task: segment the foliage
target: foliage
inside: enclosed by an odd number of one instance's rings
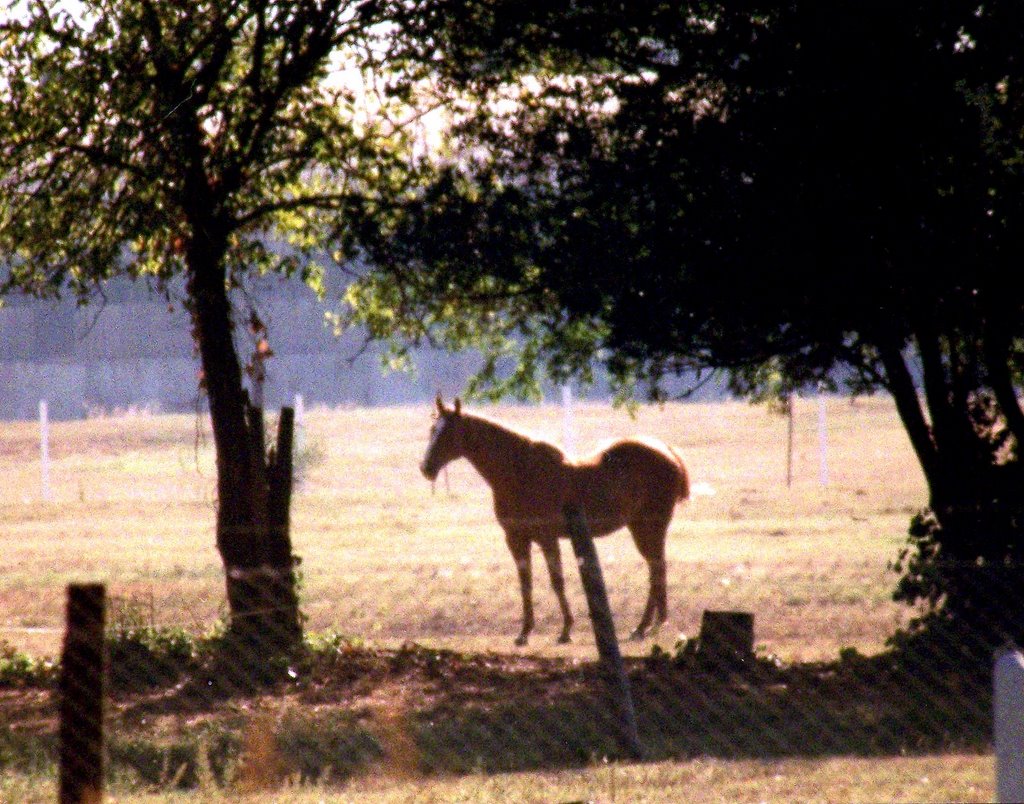
[[[34,657],[16,649],[5,641],[0,640],[0,687],[41,686],[48,686],[56,679],[57,668],[51,660]]]
[[[540,372],[573,373],[599,359],[626,392],[662,396],[661,380],[674,372],[724,372],[736,393],[784,397],[808,385],[891,392],[929,484],[929,504],[940,526],[926,540],[911,536],[918,559],[905,565],[900,600],[932,602],[1001,640],[975,604],[949,604],[966,589],[947,572],[926,570],[938,547],[970,576],[976,563],[1016,566],[1022,534],[1018,516],[998,513],[1024,478],[1017,447],[1024,442],[1024,416],[1014,390],[1024,368],[1024,285],[1019,268],[1024,251],[1024,77],[1018,55],[1024,46],[1024,8],[1013,2],[890,5],[885,3],[693,4],[643,3],[625,10],[603,3],[548,4],[533,15],[494,1],[489,15],[457,17],[439,36],[452,62],[443,79],[478,101],[459,118],[452,152],[435,181],[368,251],[374,267],[351,293],[357,316],[378,336],[437,337],[447,344],[475,331],[486,346],[514,342],[519,366],[507,375],[513,387],[530,388]],[[489,25],[504,21],[500,40]]]
[[[258,789],[278,792],[290,784],[343,784],[371,773],[376,780],[413,778],[423,786],[458,775],[480,786],[486,774],[580,769],[619,757],[617,717],[608,709],[606,676],[595,662],[489,653],[468,655],[409,644],[397,650],[348,645],[347,662],[316,664],[298,683],[277,689],[273,698],[232,691],[224,697],[202,693],[206,685],[176,685],[158,692],[121,693],[110,712],[109,765],[114,793],[134,794],[142,787],[167,793],[175,789],[237,796]],[[888,655],[867,657],[848,652],[841,661],[782,666],[768,659],[726,668],[701,662],[696,655],[670,657],[667,653],[626,662],[648,762],[700,758],[702,763],[746,760],[773,764],[792,758],[815,761],[838,756],[877,757],[889,763],[909,753],[985,752],[991,737],[991,687],[987,680],[969,676],[954,662],[928,660],[914,667],[901,666]],[[0,768],[51,775],[55,741],[24,728],[26,721],[37,722],[39,697],[33,705],[17,711],[7,733],[0,727]],[[639,782],[636,793],[662,790]]]
[[[196,640],[185,629],[142,626],[116,630],[108,636],[107,646],[111,685],[116,689],[162,686],[180,677],[182,673],[193,667],[198,654]]]
[[[0,169],[5,197],[0,218],[0,244],[9,273],[5,285],[45,294],[69,286],[85,296],[94,292],[98,281],[121,273],[162,283],[187,269],[188,251],[196,238],[218,234],[225,239],[224,256],[232,285],[249,273],[297,275],[315,285],[320,275],[315,260],[325,242],[341,238],[346,210],[400,179],[409,140],[400,128],[388,126],[384,108],[371,120],[357,71],[347,75],[343,68],[373,44],[369,29],[380,22],[369,5],[334,2],[314,7],[285,2],[159,4],[133,0],[118,3],[86,2],[72,10],[57,2],[37,3],[17,14],[14,2],[2,32],[4,74],[13,77],[0,86],[4,107]],[[220,231],[195,232],[202,218]]]
[[[44,736],[21,730],[13,729],[6,722],[0,729],[0,770],[6,775],[14,771],[32,775],[53,774],[56,770],[55,756],[56,752],[56,740],[48,736]]]
[[[311,471],[323,465],[327,456],[327,450],[322,440],[306,434],[293,452],[293,470],[296,483],[300,484],[305,481]]]
[[[1009,644],[1021,644],[1022,633],[1018,613],[1024,602],[1024,557],[1019,530],[1022,514],[1019,500],[1015,492],[1010,501],[996,497],[996,504],[976,506],[972,511],[959,511],[946,517],[943,524],[931,509],[920,512],[911,521],[908,543],[892,567],[901,575],[894,594],[896,599],[912,604],[922,601],[927,607],[906,632],[895,634],[890,644],[912,658],[935,652],[935,645],[956,646],[960,666],[976,668],[985,678],[990,671],[993,648]]]
[[[394,17],[409,13],[405,5],[337,0],[155,3],[151,0],[90,0],[72,6],[53,0],[29,4],[6,0],[0,31],[0,248],[0,293],[16,289],[44,296],[71,288],[82,300],[102,290],[102,281],[117,275],[142,280],[168,294],[172,278],[184,277],[184,295],[212,416],[218,475],[217,543],[225,566],[232,632],[241,650],[263,633],[275,635],[279,653],[295,647],[301,635],[287,516],[291,479],[266,460],[259,379],[272,350],[259,310],[235,308],[248,276],[300,277],[317,288],[321,279],[317,261],[330,243],[343,250],[352,238],[353,221],[374,221],[413,181],[412,141],[401,121],[408,104],[385,91],[389,82],[374,72]],[[261,567],[274,567],[276,582],[252,580]],[[240,354],[243,325],[252,337],[252,355]]]
[[[239,737],[223,729],[207,727],[169,740],[155,740],[146,735],[112,740],[109,749],[110,763],[130,786],[142,785],[163,790],[193,790],[197,788],[209,792],[225,786],[229,781],[229,774],[237,763],[241,748]]]
[[[878,16],[851,2],[819,12],[811,3],[773,12],[648,3],[617,16],[602,4],[550,5],[534,19],[519,20],[507,4],[491,3],[495,18],[508,13],[519,26],[502,31],[505,48],[478,32],[494,50],[484,67],[456,60],[469,46],[452,42],[451,81],[482,98],[475,116],[464,121],[454,147],[460,149],[420,200],[372,252],[378,273],[354,291],[352,300],[381,333],[461,339],[472,322],[528,339],[523,362],[542,355],[555,371],[572,371],[601,356],[624,381],[636,372],[652,380],[675,369],[726,368],[740,391],[755,390],[764,361],[776,361],[792,383],[818,383],[841,363],[852,381],[878,386],[881,376],[876,339],[909,335],[908,314],[940,306],[951,314],[977,291],[1004,287],[1007,264],[1017,195],[1002,189],[1017,182],[1015,104],[1003,80],[1013,61],[1004,41],[988,44],[982,35],[1013,16],[1013,6],[988,6],[979,18],[969,4],[930,14],[915,8]],[[538,40],[561,54],[570,42],[582,64],[522,62],[523,42]],[[385,268],[412,265],[420,269],[404,280]],[[967,235],[954,254],[946,242],[957,228]],[[969,22],[971,47],[959,46],[959,24]],[[857,46],[866,40],[881,45],[870,60]],[[972,262],[970,287],[956,267]],[[449,35],[466,34],[459,19]],[[467,314],[448,322],[454,309]]]

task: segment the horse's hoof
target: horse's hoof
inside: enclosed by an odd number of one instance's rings
[[[515,646],[520,647],[524,647],[527,643],[527,636],[523,635],[519,635],[514,641]]]
[[[645,637],[645,631],[638,628],[631,633],[628,637],[629,641],[642,641]]]
[[[571,643],[571,638],[569,634],[561,634],[557,640],[557,644],[567,644]]]

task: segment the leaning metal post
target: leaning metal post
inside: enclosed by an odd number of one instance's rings
[[[567,528],[579,568],[601,661],[609,680],[614,704],[618,714],[619,735],[622,746],[635,758],[641,757],[643,752],[639,739],[636,716],[628,677],[625,670],[616,634],[597,553],[587,527],[584,512],[576,505],[567,505],[564,512]]]

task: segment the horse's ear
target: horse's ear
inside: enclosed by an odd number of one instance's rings
[[[454,411],[455,415],[461,415],[461,400],[457,396],[454,400]]]
[[[445,411],[443,400],[441,395],[438,391],[435,402],[438,414],[443,414]]]

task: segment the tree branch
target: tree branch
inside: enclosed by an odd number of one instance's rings
[[[988,382],[1009,428],[1015,439],[1019,454],[1024,448],[1024,411],[1022,411],[1012,379],[1009,354],[1011,346],[1011,339],[1001,327],[992,327],[984,338],[984,349]]]
[[[233,228],[240,229],[252,225],[260,219],[274,213],[304,209],[333,210],[341,210],[348,201],[359,200],[363,197],[352,194],[344,194],[332,193],[330,194],[315,194],[268,202],[254,207],[244,215],[234,218],[232,222]]]
[[[943,362],[940,340],[941,336],[933,323],[921,316],[914,327],[915,335],[922,366],[925,397],[931,419],[933,438],[938,450],[948,454],[947,461],[955,461],[962,457],[961,440],[958,436],[958,427],[952,412],[953,401],[949,375],[950,371]]]
[[[931,429],[925,419],[917,389],[901,352],[900,345],[894,337],[882,336],[878,345],[880,358],[885,371],[887,388],[893,397],[896,407],[924,473],[934,499],[938,490],[937,486],[941,481],[938,453]]]

